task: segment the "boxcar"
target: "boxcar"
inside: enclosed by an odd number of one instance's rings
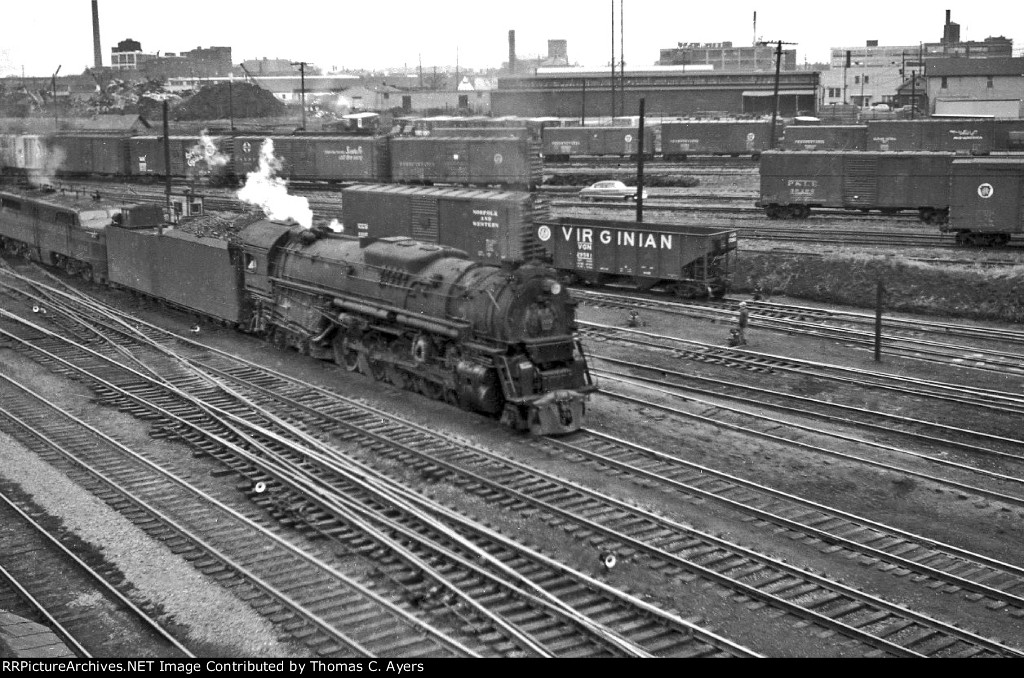
[[[991,119],[937,119],[933,120],[881,120],[868,122],[867,151],[940,151],[976,154],[986,154],[995,149],[998,144],[1003,144],[1004,150],[1006,141],[996,141],[996,127]]]
[[[248,317],[243,294],[244,276],[238,251],[224,240],[199,236],[175,230],[139,229],[112,227],[108,230],[109,282],[189,310],[193,310],[233,324],[241,322]]]
[[[390,166],[388,160],[388,137],[314,136],[273,136],[275,154],[283,161],[282,175],[290,179],[304,181],[388,181],[390,177]]]
[[[523,262],[544,257],[546,251],[536,239],[532,225],[534,220],[548,217],[547,202],[534,194],[463,188],[435,188],[394,185],[356,185],[342,190],[343,220],[348,234],[357,235],[365,244],[382,237],[403,236],[426,242],[452,247],[466,252],[474,260],[492,263],[505,262]]]
[[[532,189],[540,183],[543,170],[538,145],[532,142],[515,139],[483,137],[477,138],[455,137],[443,138],[431,137],[396,137],[391,140],[392,178],[397,182],[430,184],[439,183],[478,185],[499,185],[509,187]]]
[[[789,151],[821,151],[828,150],[851,151],[864,151],[867,147],[867,125],[792,125],[787,126],[783,134],[781,149]]]
[[[682,121],[678,122],[664,122],[661,126],[661,152],[666,160],[685,160],[688,155],[750,155],[757,157],[770,147],[771,123],[762,121]],[[780,124],[777,128],[777,135],[783,130]]]
[[[942,226],[943,231],[956,233],[958,243],[974,245],[1002,245],[1009,241],[1011,234],[1024,232],[1024,157],[989,157],[985,158],[961,158],[952,160],[950,172],[950,211],[948,223]]]
[[[15,175],[53,175],[63,159],[58,156],[51,156],[44,136],[34,134],[5,134],[3,142],[0,146],[0,158],[3,162],[4,173]]]
[[[992,150],[996,152],[1019,152],[1024,151],[1024,119],[998,119],[993,121]]]
[[[544,159],[551,161],[564,161],[575,156],[604,156],[635,157],[639,152],[639,140],[636,127],[620,126],[604,126],[602,127],[546,127],[542,134]],[[652,157],[655,153],[655,130],[647,126],[644,131],[644,157]]]
[[[770,218],[806,218],[814,207],[878,210],[891,214],[906,209],[917,210],[925,223],[944,223],[949,207],[948,184],[949,169],[954,155],[949,153],[822,152],[768,152],[762,153],[760,168],[761,186],[759,203]]]
[[[598,285],[618,285],[640,290],[658,289],[687,297],[720,296],[729,290],[734,253],[737,247],[736,230],[714,227],[563,218],[536,224],[537,239],[547,247],[554,265],[572,282],[579,280]]]
[[[129,175],[129,137],[123,135],[105,134],[63,133],[50,138],[50,144],[53,151],[63,154],[63,161],[59,170],[59,174],[72,175],[99,175],[124,177]]]
[[[170,173],[171,177],[192,178],[209,177],[212,169],[205,160],[205,154],[198,137],[190,136],[177,136],[172,135],[168,142],[170,153]],[[143,177],[150,176],[162,177],[167,175],[167,164],[165,158],[163,137],[154,135],[130,137],[128,141],[129,151],[129,165],[128,170],[131,175]],[[212,137],[211,141],[220,149],[225,141],[222,137]]]
[[[533,133],[526,127],[508,127],[496,125],[485,127],[470,127],[434,128],[431,136],[438,138],[464,137],[469,138],[487,137],[492,138],[508,138],[526,140],[533,138]]]

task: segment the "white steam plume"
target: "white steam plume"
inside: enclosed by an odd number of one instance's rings
[[[312,228],[313,214],[305,197],[288,195],[287,182],[276,175],[282,168],[281,162],[274,154],[273,141],[267,137],[261,146],[259,166],[258,170],[247,175],[245,185],[237,193],[237,197],[243,202],[259,206],[268,218],[278,220],[292,219],[304,228]]]
[[[220,152],[212,138],[208,135],[208,131],[205,129],[201,131],[199,142],[191,149],[190,153],[194,156],[203,160],[210,169],[218,168],[227,164],[229,160],[228,156]]]

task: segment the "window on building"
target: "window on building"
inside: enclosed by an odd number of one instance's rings
[[[863,80],[865,85],[869,83],[869,76],[867,75],[865,75]]]
[[[854,84],[860,84],[860,77],[861,76],[857,75],[854,80]]]
[[[948,87],[948,81],[947,77],[942,77],[941,80],[941,86],[940,84],[941,89],[947,89]]]
[[[402,95],[402,111],[412,111],[412,99],[411,95]]]
[[[994,86],[993,77],[988,75],[987,80],[987,88],[993,88]]]

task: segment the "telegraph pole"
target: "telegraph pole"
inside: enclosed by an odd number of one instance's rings
[[[615,11],[615,0],[611,0],[611,57],[610,61],[611,67],[611,117],[615,118],[616,102],[615,71]]]
[[[59,65],[57,70],[54,73],[52,77],[52,88],[54,112],[55,126],[55,134],[58,130],[59,123],[58,118],[58,112],[56,88],[56,79],[57,75],[61,69],[62,65]]]
[[[291,65],[300,67],[301,81],[301,97],[302,119],[302,130],[306,132],[306,119],[305,96],[304,74],[304,70],[308,63],[303,61],[299,62],[292,62]]]
[[[782,50],[782,45],[795,45],[796,43],[777,41],[776,56],[776,66],[774,84],[772,121],[770,131],[770,142],[769,149],[774,149],[776,142],[776,129],[780,103],[780,82]],[[758,43],[761,45],[772,45],[771,41]]]
[[[623,6],[624,0],[619,0],[620,10],[620,20],[619,24],[620,28],[620,109],[623,113],[626,111],[625,100],[625,82],[624,69],[625,65],[624,58],[624,8]]]

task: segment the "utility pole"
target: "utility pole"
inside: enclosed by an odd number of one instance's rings
[[[645,98],[641,97],[639,101],[638,147],[637,185],[636,204],[636,222],[643,223],[643,193],[644,171],[644,156],[645,150],[644,146],[645,116]]]
[[[625,65],[624,58],[624,8],[623,6],[624,0],[619,0],[620,8],[620,86],[620,111],[626,112],[625,101],[625,82],[624,69]]]
[[[911,120],[915,119],[916,103],[916,71],[912,70],[912,85],[911,108]]]
[[[782,49],[782,45],[795,45],[796,43],[777,41],[776,56],[776,64],[774,84],[772,121],[770,131],[770,142],[769,149],[774,149],[776,142],[776,129],[780,103],[780,84]],[[761,45],[771,45],[772,41],[758,43]]]
[[[58,130],[59,123],[58,118],[58,112],[56,88],[56,77],[61,69],[62,65],[59,65],[57,70],[54,73],[52,77],[52,88],[54,112],[55,126],[55,134]]]
[[[611,0],[611,57],[610,61],[611,69],[611,117],[615,118],[616,104],[615,69],[615,11],[615,0]]]
[[[228,85],[229,91],[229,103],[228,101],[229,115],[230,128],[233,132],[235,128],[233,120],[233,74],[229,73]]]
[[[167,222],[174,222],[174,215],[171,202],[172,182],[171,175],[171,170],[169,118],[169,105],[166,99],[162,103],[163,125],[163,141],[164,161],[165,189]],[[163,227],[162,222],[158,229],[158,234],[162,235]]]
[[[586,79],[587,78],[583,77],[582,82],[582,89],[581,112],[581,126],[585,126],[586,116]]]
[[[306,132],[306,118],[305,95],[304,74],[304,70],[308,63],[303,61],[299,62],[292,62],[291,65],[300,67],[301,81],[301,97],[302,119],[302,130]]]

